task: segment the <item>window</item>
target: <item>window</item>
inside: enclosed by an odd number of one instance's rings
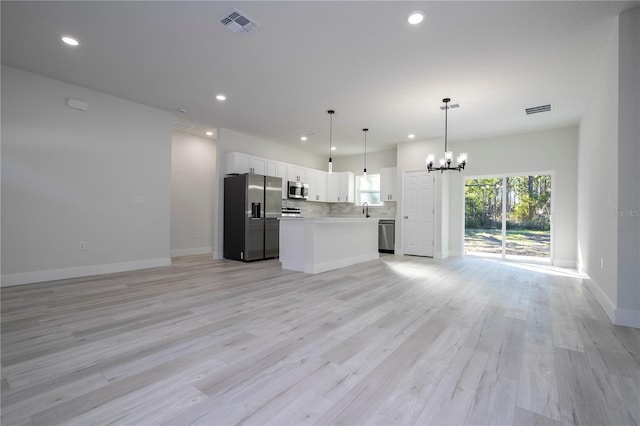
[[[380,199],[380,174],[369,174],[366,176],[357,176],[356,181],[356,201],[357,205],[361,205],[366,201],[370,207],[376,205],[380,206],[383,204]]]

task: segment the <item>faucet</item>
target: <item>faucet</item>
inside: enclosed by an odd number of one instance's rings
[[[367,202],[363,202],[362,204],[363,208],[363,212],[361,213],[365,214],[365,217],[368,218],[370,217],[369,212],[369,207]]]

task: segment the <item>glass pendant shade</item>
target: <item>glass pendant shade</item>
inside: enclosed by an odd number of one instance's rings
[[[328,173],[332,175],[332,159],[331,155],[332,147],[332,117],[335,112],[334,110],[328,110],[327,113],[329,114],[330,118],[330,126],[329,143],[329,152]]]

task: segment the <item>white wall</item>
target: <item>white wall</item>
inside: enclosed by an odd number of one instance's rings
[[[381,168],[396,167],[397,163],[396,146],[392,149],[370,153],[367,153],[367,173],[372,174],[378,174]],[[362,175],[364,167],[364,153],[360,154],[333,158],[333,167],[335,171],[350,171],[357,175]]]
[[[463,253],[464,195],[464,178],[474,176],[487,176],[496,175],[552,173],[552,215],[553,263],[557,265],[575,267],[577,256],[576,252],[577,178],[577,148],[578,138],[577,127],[564,128],[531,133],[498,137],[484,140],[450,143],[453,153],[464,152],[469,153],[469,164],[462,173],[450,173],[450,220],[452,224],[450,231],[450,249],[453,254],[459,255]]]
[[[590,277],[588,281],[598,300],[614,323],[640,327],[640,195],[640,70],[640,7],[621,14],[613,30],[598,72],[588,104],[580,124],[578,241],[581,270]]]
[[[171,117],[169,113],[90,90],[9,67],[2,66],[2,285],[9,285],[169,264]],[[72,110],[65,105],[68,97],[88,102],[88,111]],[[79,249],[80,240],[86,242],[86,250]]]
[[[171,257],[197,254],[212,253],[213,249],[213,224],[216,217],[215,213],[214,182],[216,178],[216,142],[212,139],[174,130],[172,134],[171,180]]]
[[[224,197],[223,193],[224,177],[227,170],[226,164],[227,152],[240,152],[320,170],[326,169],[328,159],[324,157],[299,150],[280,144],[225,128],[219,128],[217,142],[216,179],[214,183],[215,197],[217,204],[215,212],[216,216],[215,221],[214,240],[213,259],[222,259],[223,249],[223,203]]]
[[[640,6],[619,16],[619,34],[619,112],[618,121],[619,125],[618,172],[618,208],[621,214],[618,218],[618,317],[618,322],[640,326],[640,157]]]
[[[477,176],[548,172],[553,172],[553,215],[554,263],[566,266],[575,266],[576,258],[576,228],[575,221],[577,205],[576,191],[577,187],[577,129],[573,127],[526,134],[497,137],[492,139],[449,143],[454,153],[465,152],[469,153],[469,164],[463,172],[436,173],[435,202],[436,209],[435,222],[435,257],[459,256],[463,254],[464,228],[464,179],[468,176]],[[426,140],[402,143],[398,145],[398,168],[402,171],[425,169],[425,156],[431,152],[436,154],[443,151],[443,140]],[[402,214],[400,199],[398,209],[398,215]]]
[[[617,215],[609,215],[610,211],[617,210],[617,173],[606,173],[608,161],[613,170],[617,169],[618,147],[618,127],[617,123],[618,109],[618,25],[616,24],[601,63],[589,102],[582,118],[579,129],[579,164],[578,177],[580,184],[578,190],[578,239],[579,269],[590,276],[612,305],[606,310],[611,311],[617,298]],[[601,258],[604,264],[601,269]]]

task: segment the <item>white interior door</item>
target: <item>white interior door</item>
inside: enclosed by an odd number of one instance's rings
[[[405,172],[403,182],[403,248],[404,254],[410,255],[427,256],[433,256],[434,248],[434,177],[425,170],[417,172]]]

